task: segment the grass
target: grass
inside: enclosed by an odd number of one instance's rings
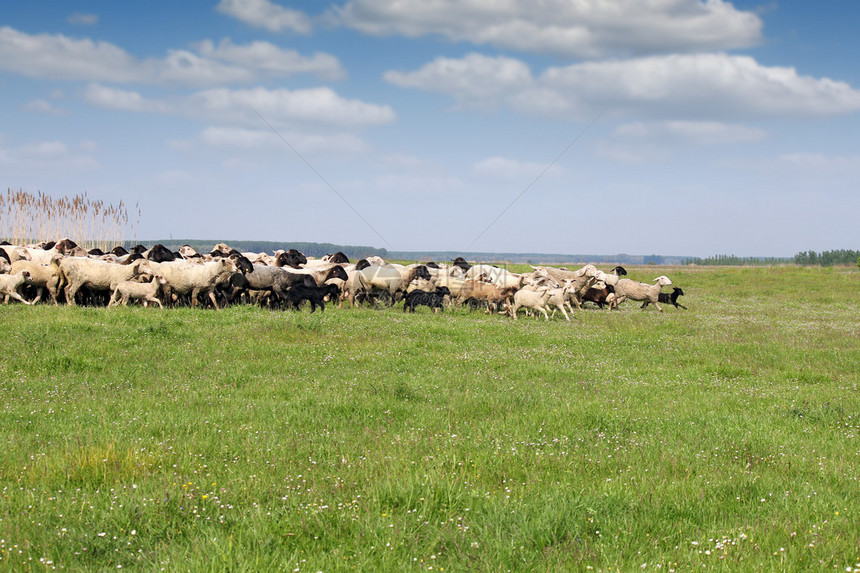
[[[663,315],[625,302],[620,311],[576,311],[574,322],[506,318],[458,311],[437,315],[365,308],[294,313],[235,306],[220,312],[187,309],[0,307],[0,417],[5,455],[0,456],[0,570],[96,570],[134,567],[141,570],[457,571],[658,570],[834,570],[859,569],[860,383],[860,277],[856,271],[799,268],[683,269],[631,269],[631,277],[647,281],[664,272],[685,289],[688,312],[668,307]]]

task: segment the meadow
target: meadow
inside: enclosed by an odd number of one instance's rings
[[[666,274],[685,291],[686,312],[663,304],[663,314],[627,301],[619,311],[577,310],[573,321],[497,317],[465,310],[405,314],[399,309],[328,309],[323,313],[273,311],[246,306],[222,310],[0,306],[0,423],[4,452],[0,460],[0,570],[283,571],[747,571],[853,571],[860,568],[860,280],[857,268],[648,268],[627,269],[639,281]]]

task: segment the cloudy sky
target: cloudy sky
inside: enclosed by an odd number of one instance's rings
[[[34,1],[0,7],[0,177],[3,187],[63,197],[82,193],[112,203],[139,204],[142,215],[134,240],[177,238],[329,242],[417,250],[693,255],[790,256],[801,250],[857,249],[860,208],[860,38],[853,26],[860,11],[857,1],[589,0],[196,0],[184,2]]]

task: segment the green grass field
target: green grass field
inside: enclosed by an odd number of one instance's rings
[[[224,310],[0,306],[0,421],[4,452],[0,459],[0,571],[135,569],[147,571],[523,571],[860,570],[860,277],[856,269],[743,268],[630,268],[632,278],[648,281],[664,273],[685,290],[686,311],[664,306],[663,314],[627,301],[620,311],[577,310],[574,321],[506,318],[461,310],[433,316],[425,307],[413,315],[394,309],[335,309],[313,314],[235,307]]]

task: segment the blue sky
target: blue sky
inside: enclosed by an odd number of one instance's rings
[[[328,242],[413,250],[769,256],[790,256],[802,250],[857,249],[857,222],[860,211],[860,70],[854,61],[860,48],[854,29],[860,4],[847,1],[734,2],[689,0],[341,0],[335,1],[197,0],[185,2],[92,1],[8,3],[0,9],[0,172],[3,186],[60,197],[82,193],[112,203],[139,204],[142,215],[134,239],[180,238]]]

